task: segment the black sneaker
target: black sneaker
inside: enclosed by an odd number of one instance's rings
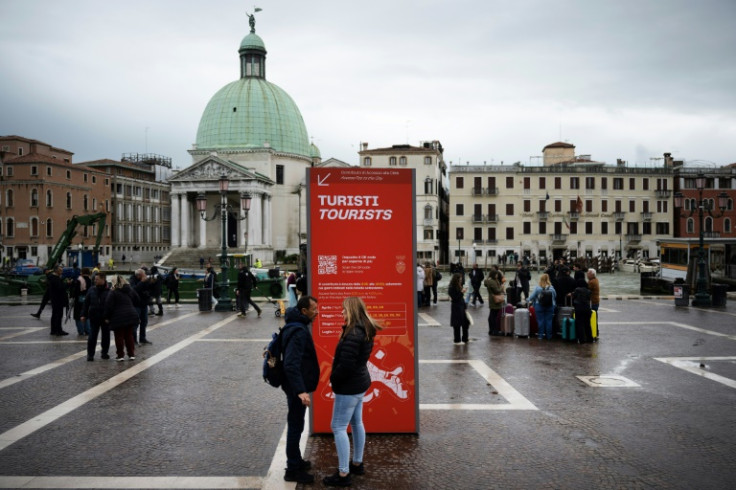
[[[101,358],[106,360],[111,358],[110,357],[109,354],[103,354],[102,353]]]
[[[94,357],[92,356],[88,356],[87,359],[88,362],[92,362],[94,361]]]
[[[352,481],[351,476],[349,473],[345,476],[340,475],[339,470],[336,473],[323,479],[323,484],[327,486],[348,487],[352,485]]]
[[[303,460],[301,464],[301,469],[306,472],[307,471],[311,470],[312,466],[311,461],[307,460]]]
[[[40,313],[31,313],[30,315],[35,318],[38,319],[40,319]]]
[[[286,481],[306,484],[310,484],[314,482],[314,475],[305,472],[302,468],[295,470],[285,470],[284,480]]]
[[[356,465],[351,461],[349,465],[349,471],[351,475],[364,475],[365,471],[363,462],[360,463]]]

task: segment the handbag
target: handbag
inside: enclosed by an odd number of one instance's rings
[[[465,314],[466,318],[470,326],[472,326],[474,322],[472,317],[466,309]]]
[[[504,301],[505,297],[503,294],[494,294],[493,297],[493,302],[496,303],[500,303]]]

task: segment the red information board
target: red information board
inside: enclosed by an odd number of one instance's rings
[[[332,361],[343,323],[342,302],[346,296],[359,296],[364,300],[370,315],[384,327],[375,338],[374,348],[368,363],[372,384],[364,396],[363,421],[368,433],[418,433],[418,416],[416,335],[416,245],[414,169],[312,168],[307,170],[308,192],[308,269],[309,291],[319,301],[319,313],[313,325],[313,336],[321,368],[320,383],[313,396],[312,433],[329,433],[334,396],[329,383]]]

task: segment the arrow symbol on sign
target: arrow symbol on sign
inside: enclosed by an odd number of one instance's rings
[[[321,178],[318,175],[318,186],[328,186],[329,184],[324,183],[331,174],[328,174]]]

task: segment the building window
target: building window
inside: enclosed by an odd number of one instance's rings
[[[554,202],[554,211],[558,213],[562,211],[562,202],[560,199],[556,199]]]
[[[514,228],[512,227],[507,227],[506,230],[506,239],[509,240],[513,240],[514,238]]]
[[[523,202],[523,206],[524,212],[528,212],[527,213],[531,211],[531,201],[529,200],[524,200]]]
[[[67,192],[66,197],[66,207],[67,209],[71,209],[72,207],[72,194],[69,192]]]
[[[464,239],[464,228],[460,227],[459,227],[457,228],[456,229],[456,239],[460,240]]]
[[[280,185],[284,185],[284,165],[276,165],[276,183]]]
[[[33,176],[37,176],[38,174],[38,167],[36,166],[31,166],[30,174]]]
[[[514,177],[506,177],[506,188],[509,189],[513,189],[514,187]]]
[[[560,189],[562,188],[562,178],[560,177],[555,177],[554,182],[554,188],[559,190]]]
[[[731,222],[730,218],[725,218],[723,224],[724,222],[724,234],[730,234],[731,232]]]
[[[494,227],[489,227],[487,230],[487,240],[491,242],[495,242],[497,238],[496,237],[496,228]]]
[[[47,166],[46,169],[46,175],[48,176],[52,176],[52,168],[51,166]]]
[[[14,207],[14,192],[12,189],[8,189],[6,193],[6,207]]]
[[[578,222],[574,221],[573,221],[569,223],[569,230],[570,234],[577,234],[578,230],[577,229]]]
[[[88,204],[88,197],[85,193],[85,195],[83,195],[83,208],[86,212],[89,209]]]
[[[704,231],[708,232],[712,232],[713,230],[713,218],[709,216],[705,218],[704,226],[705,224],[705,229]]]
[[[635,178],[629,178],[629,190],[636,190],[636,187],[635,182],[636,182]]]
[[[529,177],[524,177],[523,180],[523,187],[526,191],[527,190],[531,189],[531,178]]]
[[[649,179],[647,178],[643,178],[642,181],[642,189],[646,191],[649,190]]]
[[[643,202],[642,200],[642,212],[646,212],[645,213],[649,212],[649,202],[648,200],[644,200]]]
[[[83,182],[86,183],[88,182],[88,175],[87,173],[83,173]]]
[[[652,231],[651,224],[651,222],[643,222],[642,225],[642,234],[645,235],[651,235]]]
[[[39,233],[39,223],[38,218],[34,217],[30,219],[30,236],[33,237],[38,237]]]
[[[53,227],[52,218],[51,220],[50,218],[46,220],[46,237],[52,237],[53,235]]]
[[[529,221],[525,221],[523,224],[523,234],[527,235],[531,234],[531,222]]]
[[[67,180],[71,180],[71,172],[70,170],[66,170],[66,178]]]
[[[403,156],[399,158],[399,165],[404,166],[408,165],[407,164],[407,158],[404,156]]]
[[[6,231],[7,237],[14,237],[14,222],[13,218],[7,218],[6,225]]]
[[[634,200],[630,200],[629,203],[629,212],[633,213],[636,212],[636,201]]]
[[[425,180],[424,184],[424,193],[428,195],[432,195],[433,193],[433,180],[429,177],[428,176]]]
[[[661,223],[656,223],[656,234],[661,235],[669,235],[669,223],[667,222],[659,222]]]
[[[593,211],[593,200],[586,200],[585,203],[585,211],[588,213],[592,213]]]
[[[607,190],[607,177],[602,177],[601,180],[601,189],[603,190]]]
[[[544,177],[539,177],[539,189],[546,189],[546,178]]]
[[[96,176],[93,175],[92,178],[92,183],[95,184],[96,184]]]
[[[601,200],[601,212],[604,213],[608,212],[607,207],[608,200]]]
[[[623,190],[623,178],[613,178],[613,189],[616,190]]]
[[[604,221],[602,221],[601,224],[601,235],[607,235],[608,233],[608,222]]]
[[[389,165],[392,166],[396,166],[397,164],[397,159],[395,156],[391,156],[389,159]]]
[[[591,222],[586,222],[585,225],[585,234],[588,235],[592,235],[593,233],[593,223]]]
[[[591,190],[595,189],[595,178],[593,177],[586,177],[585,180],[585,187],[587,190]]]
[[[509,216],[513,216],[514,212],[514,204],[512,203],[507,203],[506,206],[506,215]]]
[[[544,221],[540,221],[539,224],[539,234],[542,235],[543,235],[547,233],[546,228],[546,222]]]
[[[47,190],[46,195],[46,207],[53,207],[53,195],[51,190]]]
[[[456,204],[456,216],[464,216],[464,205],[460,203]]]
[[[38,191],[37,189],[33,189],[31,190],[30,199],[30,206],[33,207],[38,207],[39,205],[39,200]]]
[[[434,230],[432,229],[425,229],[424,232],[424,240],[433,240],[434,238]]]
[[[580,188],[579,181],[579,177],[570,177],[570,189],[578,189]]]
[[[366,166],[371,166],[371,158],[369,157],[364,157],[363,161],[363,165]]]
[[[425,156],[424,160],[424,164],[427,165],[432,165],[432,157],[428,156]]]
[[[473,229],[474,235],[473,241],[476,242],[481,242],[483,241],[482,234],[483,229],[481,227],[477,227]]]
[[[429,220],[433,219],[433,207],[430,205],[426,205],[424,209],[424,218],[425,220]]]
[[[9,177],[14,175],[14,170],[13,166],[6,166],[6,175],[9,176]]]
[[[456,188],[459,189],[463,189],[464,187],[464,178],[462,177],[456,177]]]
[[[539,209],[538,207],[539,212],[546,212],[546,200],[539,200]]]

